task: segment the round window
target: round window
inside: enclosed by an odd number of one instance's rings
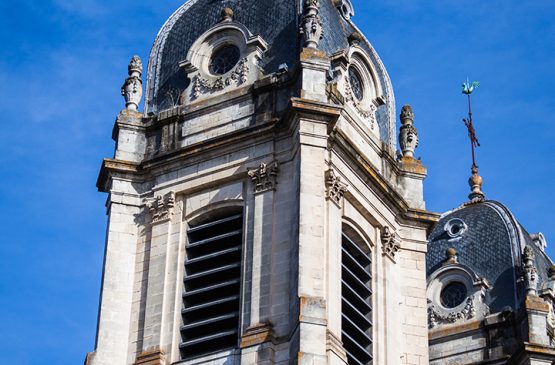
[[[240,51],[238,47],[234,45],[227,45],[218,49],[212,56],[210,60],[209,69],[211,73],[217,75],[221,75],[226,73],[233,69],[234,66],[239,62],[240,56]]]
[[[465,285],[459,282],[454,282],[449,284],[442,290],[440,300],[441,298],[441,303],[444,307],[449,308],[454,308],[464,302],[468,295],[467,289]]]
[[[358,71],[352,67],[349,67],[348,71],[350,87],[352,91],[353,95],[358,101],[362,100],[364,95],[363,84],[362,79]]]
[[[466,224],[461,219],[457,218],[453,218],[447,222],[444,228],[444,229],[451,238],[456,238],[462,236],[468,228]]]

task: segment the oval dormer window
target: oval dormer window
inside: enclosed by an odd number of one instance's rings
[[[352,92],[354,97],[359,101],[363,100],[364,95],[363,84],[362,79],[359,73],[355,68],[351,67],[349,67],[348,71],[349,77],[349,81]]]
[[[440,298],[441,298],[441,304],[445,307],[450,309],[454,308],[458,306],[464,302],[468,295],[468,291],[466,285],[460,282],[453,282],[449,284],[442,290]]]
[[[214,52],[210,60],[209,69],[212,74],[217,75],[222,75],[232,70],[235,65],[239,62],[240,56],[240,51],[237,46],[228,44],[220,48]]]

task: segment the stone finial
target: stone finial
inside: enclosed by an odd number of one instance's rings
[[[396,253],[400,250],[401,246],[399,237],[394,233],[393,233],[389,227],[385,226],[383,230],[381,235],[382,249],[383,254],[386,255],[392,259],[394,259]]]
[[[532,247],[526,246],[523,253],[522,257],[523,265],[523,279],[527,296],[536,296],[537,292],[538,279],[537,272],[534,261],[535,256]]]
[[[272,190],[275,190],[277,183],[277,177],[279,170],[279,166],[277,160],[268,164],[264,163],[261,163],[258,168],[248,171],[248,174],[254,184],[254,193],[260,193]]]
[[[229,22],[233,21],[234,16],[234,12],[231,8],[225,7],[227,8],[222,9],[221,14],[221,22]]]
[[[471,189],[471,193],[469,194],[469,198],[471,203],[476,203],[481,202],[485,200],[485,196],[481,189],[482,189],[483,179],[478,173],[478,168],[475,164],[472,168],[472,174],[468,181]]]
[[[458,262],[457,257],[457,253],[456,249],[451,247],[446,250],[446,260],[444,261],[444,265],[455,264],[459,263]]]
[[[404,157],[409,157],[413,158],[415,149],[417,148],[419,143],[417,129],[413,125],[414,120],[414,116],[411,105],[405,105],[402,109],[400,116],[401,121],[402,125],[400,129],[399,141],[403,156]]]
[[[125,97],[126,108],[129,110],[137,111],[142,98],[143,91],[142,86],[142,79],[141,79],[143,68],[142,62],[139,56],[135,55],[131,60],[128,66],[128,77],[125,81],[121,89],[121,95]]]
[[[349,186],[341,181],[341,177],[337,176],[334,170],[328,169],[326,172],[326,197],[332,201],[339,206],[342,198],[347,190]]]
[[[348,41],[350,45],[356,45],[360,43],[363,39],[363,37],[360,32],[356,31],[355,31],[348,36]]]
[[[319,15],[320,7],[319,0],[305,0],[304,13],[301,26],[300,32],[303,36],[304,42],[305,47],[314,49],[318,48],[319,41],[323,38],[324,32],[323,24]]]

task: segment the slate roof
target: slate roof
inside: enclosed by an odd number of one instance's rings
[[[179,69],[178,63],[184,60],[190,47],[199,36],[219,22],[221,9],[228,7],[234,10],[234,20],[246,26],[252,34],[261,36],[268,44],[268,49],[260,63],[266,73],[276,72],[280,64],[287,63],[291,70],[297,65],[300,48],[299,23],[302,11],[299,7],[300,0],[190,0],[177,10],[168,20],[160,31],[154,43],[149,62],[147,77],[146,112],[155,112],[164,109],[163,105],[167,92],[173,89],[184,89],[188,82],[183,71]],[[320,14],[325,30],[324,37],[320,42],[319,48],[330,55],[348,47],[348,36],[358,29],[351,21],[344,18],[330,0],[320,0]],[[387,101],[386,105],[379,107],[377,114],[377,121],[380,127],[381,139],[389,143],[391,147],[396,146],[396,116],[394,95],[389,77],[379,57],[369,42],[365,39],[361,44],[374,64]]]
[[[488,280],[493,287],[485,301],[493,312],[500,311],[507,307],[517,309],[524,290],[518,282],[519,272],[521,264],[521,255],[526,244],[531,246],[535,253],[536,266],[540,279],[538,289],[548,276],[547,270],[551,265],[551,261],[543,251],[536,245],[532,241],[529,234],[524,230],[507,207],[497,201],[486,201],[457,209],[443,216],[434,228],[430,235],[427,257],[427,277],[440,268],[446,257],[446,250],[451,247],[456,248],[458,255],[458,262],[471,268],[479,276]],[[453,218],[458,218],[464,221],[469,228],[460,239],[452,239],[444,229],[445,224]]]

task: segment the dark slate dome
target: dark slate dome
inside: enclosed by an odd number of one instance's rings
[[[446,259],[446,252],[450,247],[456,250],[458,263],[470,268],[480,277],[485,279],[490,283],[491,287],[485,300],[492,312],[497,312],[509,307],[516,309],[525,292],[519,279],[524,247],[528,246],[532,248],[535,255],[535,264],[539,278],[538,290],[548,277],[548,270],[552,265],[551,261],[542,249],[522,227],[507,207],[497,201],[484,201],[461,207],[442,216],[430,235],[427,257],[427,276],[429,277],[442,266]]]
[[[166,22],[160,31],[154,43],[150,56],[147,77],[147,85],[145,105],[145,113],[156,112],[164,109],[163,103],[168,92],[174,89],[184,89],[189,81],[179,66],[179,62],[185,59],[189,49],[200,36],[219,22],[222,9],[229,8],[233,10],[233,20],[243,25],[254,35],[260,35],[269,46],[259,64],[266,74],[276,72],[281,64],[287,64],[290,70],[295,68],[299,58],[300,46],[299,23],[302,12],[301,5],[303,1],[295,0],[189,0],[178,9]],[[325,32],[318,48],[330,55],[349,47],[348,37],[358,30],[349,18],[352,12],[352,7],[349,0],[320,0],[320,14]],[[360,44],[373,63],[387,103],[379,107],[376,116],[380,128],[381,138],[392,146],[396,146],[395,135],[395,102],[390,79],[379,57],[369,42],[363,36]]]

